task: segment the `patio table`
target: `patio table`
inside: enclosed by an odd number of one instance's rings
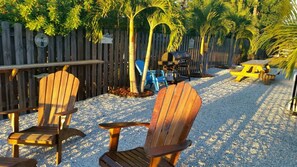
[[[236,77],[236,79],[235,80],[239,82],[243,79],[247,77],[256,78],[256,79],[259,78],[260,74],[261,70],[262,71],[265,73],[269,73],[270,69],[269,64],[269,60],[251,60],[247,61],[240,64],[244,67],[240,70],[230,70],[230,73],[231,75]]]

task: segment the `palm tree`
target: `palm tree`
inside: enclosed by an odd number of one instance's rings
[[[167,50],[170,51],[176,50],[180,44],[182,40],[183,35],[185,31],[184,27],[181,21],[180,21],[178,12],[173,12],[175,11],[170,10],[165,13],[159,10],[158,10],[154,12],[154,13],[147,17],[148,22],[150,27],[149,34],[147,49],[145,60],[144,69],[140,89],[142,93],[144,90],[145,82],[149,64],[150,60],[153,32],[155,28],[159,25],[163,24],[168,26],[171,32],[170,37],[170,41]]]
[[[161,10],[162,11],[166,11],[168,7],[169,0],[115,0],[98,0],[97,2],[103,15],[105,15],[111,11],[116,10],[128,19],[129,29],[129,74],[130,88],[130,92],[137,93],[138,93],[137,87],[136,84],[136,80],[134,64],[135,60],[135,38],[134,27],[135,23],[134,22],[136,17],[145,10],[151,8],[157,8]]]
[[[287,53],[283,55],[279,55],[279,57],[276,57],[275,60],[278,67],[284,69],[282,70],[286,73],[286,77],[288,78],[292,77],[294,69],[296,65],[297,61],[297,3],[295,2],[291,2],[292,6],[293,7],[290,15],[281,23],[274,26],[270,26],[266,27],[260,37],[257,41],[257,48],[264,47],[268,53],[269,54],[279,53],[284,51],[284,49]]]
[[[214,0],[205,0],[203,1],[199,0],[195,0],[190,3],[189,4],[189,9],[188,23],[189,27],[195,30],[199,33],[200,37],[200,53],[203,57],[203,66],[202,73],[205,73],[206,71],[207,54],[205,54],[205,46],[209,46],[208,45],[211,35],[215,33],[218,29],[222,27],[222,17],[225,10],[224,4],[222,2]]]
[[[252,17],[248,7],[246,6],[245,5],[243,1],[240,1],[236,2],[226,2],[225,5],[227,6],[228,10],[225,17],[227,21],[226,22],[226,27],[230,30],[227,30],[231,33],[230,46],[229,53],[227,63],[229,67],[232,65],[232,61],[235,49],[236,49],[236,44],[239,40],[243,39],[247,39],[250,43],[252,45],[253,38],[257,35],[258,31],[258,29],[254,26]]]

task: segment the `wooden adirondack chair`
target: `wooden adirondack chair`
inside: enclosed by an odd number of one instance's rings
[[[120,167],[125,166],[173,166],[176,164],[181,151],[191,145],[191,141],[186,139],[202,103],[201,99],[196,91],[188,83],[182,82],[176,85],[172,85],[167,88],[161,89],[157,96],[150,123],[132,122],[124,123],[126,122],[116,123],[103,123],[98,126],[104,129],[108,129],[110,133],[110,140],[109,151],[101,156],[98,163],[102,166]],[[132,126],[143,126],[148,127],[148,131],[144,147],[140,147],[126,151],[117,151],[118,142],[121,128],[129,127]]]
[[[155,91],[159,91],[159,83],[164,83],[167,88],[168,84],[163,70],[158,70],[160,73],[159,77],[158,75],[157,77],[157,70],[152,70],[148,70],[146,78],[145,85],[149,84],[151,85],[153,84],[155,88]],[[141,77],[143,75],[144,67],[144,62],[141,60],[136,60],[135,63],[135,65]]]
[[[0,157],[0,167],[36,167],[37,165],[37,161],[34,159],[17,158],[5,157]]]
[[[79,80],[73,75],[65,71],[59,71],[42,78],[40,81],[39,90],[39,105],[37,109],[38,111],[38,116],[37,125],[27,129],[19,131],[19,125],[18,121],[20,112],[29,110],[31,109],[25,109],[6,111],[0,113],[1,114],[8,114],[9,112],[12,121],[13,131],[8,138],[8,143],[12,145],[12,157],[19,157],[19,145],[33,145],[52,146],[50,147],[56,146],[56,164],[59,164],[61,162],[62,154],[62,141],[76,135],[83,137],[86,135],[77,129],[69,128],[71,117],[72,114],[77,111],[77,108],[74,108],[74,106],[79,85]]]

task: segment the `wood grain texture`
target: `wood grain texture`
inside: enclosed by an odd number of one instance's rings
[[[79,86],[79,80],[74,75],[69,73],[65,71],[58,71],[58,72],[50,74],[40,80],[39,93],[38,120],[37,126],[34,126],[30,128],[20,131],[18,131],[18,113],[11,114],[11,117],[13,125],[12,125],[14,133],[11,133],[8,138],[8,143],[13,145],[13,156],[17,157],[19,152],[18,145],[33,145],[52,146],[56,146],[56,164],[60,164],[62,157],[62,141],[67,139],[72,136],[79,136],[83,137],[86,135],[84,133],[76,129],[68,128],[69,124],[70,124],[71,114],[75,112],[74,106]]]
[[[103,166],[145,166],[150,166],[154,167],[159,166],[174,166],[177,162],[181,151],[191,145],[191,140],[186,140],[195,119],[200,109],[202,102],[200,97],[197,92],[189,83],[182,82],[175,85],[171,85],[167,88],[164,88],[160,90],[157,96],[146,140],[144,147],[134,149],[125,151],[117,151],[119,136],[121,128],[128,127],[127,125],[135,125],[131,123],[114,123],[102,124],[103,128],[110,130],[110,151],[102,155],[99,160],[99,164]]]

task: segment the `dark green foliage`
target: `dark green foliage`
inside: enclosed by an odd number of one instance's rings
[[[42,31],[49,35],[65,35],[74,29],[77,29],[81,24],[81,20],[80,15],[83,9],[83,7],[88,5],[89,1],[77,0],[19,0],[9,1],[1,0],[1,19],[4,20],[14,22],[20,22],[25,24],[25,26],[31,30]]]
[[[258,10],[259,28],[263,28],[270,25],[276,24],[282,22],[284,18],[290,14],[291,9],[290,0],[260,0],[259,6]]]
[[[6,1],[8,0],[0,0],[0,20],[12,22],[17,22],[19,17],[18,12],[16,7],[17,3],[16,5],[16,0]]]

